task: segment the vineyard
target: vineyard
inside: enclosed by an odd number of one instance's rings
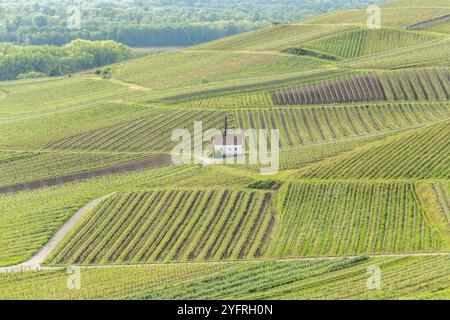
[[[339,33],[338,34],[316,40],[303,44],[301,48],[309,49],[320,52],[334,55],[343,58],[353,58],[397,49],[434,40],[434,37],[421,34],[422,33],[413,33],[388,29],[382,29],[380,30],[358,30]]]
[[[381,5],[382,13],[382,24],[383,28],[395,28],[401,30],[411,25],[443,16],[448,14],[448,4],[447,0],[395,0]],[[348,25],[352,25],[362,27],[367,27],[367,7],[357,9],[337,11],[304,21],[309,24],[322,24],[339,26],[343,24]]]
[[[368,135],[374,133],[417,126],[421,124],[438,121],[450,117],[450,111],[447,104],[382,104],[378,105],[368,105],[332,107],[265,109],[235,110],[235,120],[236,127],[244,129],[255,128],[276,128],[280,130],[280,143],[282,147],[300,145],[323,141],[339,139],[344,137]]]
[[[410,72],[404,72],[384,73],[380,76],[387,95],[389,99],[397,101],[402,100],[425,100],[429,101],[434,100],[450,100],[450,74],[448,69],[425,69],[420,71]]]
[[[277,231],[278,237],[274,246],[273,255],[285,257],[300,256],[340,256],[402,252],[423,252],[444,249],[449,242],[450,238],[448,234],[437,234],[432,231],[426,212],[422,209],[413,185],[408,183],[379,183],[365,182],[357,183],[321,182],[314,183],[305,182],[289,184],[286,189],[280,220],[279,227]]]
[[[450,225],[450,199],[449,195],[448,186],[447,187],[443,184],[433,184],[432,187],[433,191],[438,202],[438,205],[441,212],[445,214],[449,227]]]
[[[275,91],[272,95],[273,102],[277,105],[303,105],[326,104],[378,101],[394,100],[396,101],[409,100],[441,101],[450,99],[450,75],[448,70],[430,69],[426,70],[412,72],[408,71],[398,72],[352,76],[338,80],[334,80],[318,83],[297,88],[292,88]]]
[[[450,149],[448,142],[450,138],[449,124],[447,120],[446,122],[409,132],[385,141],[381,141],[344,155],[331,158],[323,162],[306,168],[299,173],[298,177],[331,179],[334,178],[361,178],[412,179],[448,179],[450,174],[448,165]]]
[[[353,76],[339,80],[333,80],[315,84],[304,86],[300,88],[296,88],[284,89],[279,91],[275,91],[272,95],[273,102],[277,105],[302,105],[325,104],[357,102],[382,101],[387,100],[387,96],[379,78],[377,75],[360,75]]]
[[[363,136],[357,136],[346,138],[342,138],[334,140],[323,141],[302,145],[283,148],[280,153],[280,168],[283,170],[295,169],[302,168],[312,163],[316,163],[324,160],[364,146],[365,144],[381,140],[398,133],[398,131],[391,131],[387,132],[370,134]],[[248,168],[255,170],[258,168],[253,167]]]
[[[239,80],[240,85],[228,85],[217,90],[213,89],[211,90],[193,91],[189,91],[185,94],[166,97],[164,100],[181,107],[222,109],[229,108],[246,108],[272,106],[273,104],[271,96],[271,91],[280,87],[289,87],[318,82],[333,79],[341,78],[347,75],[353,74],[355,72],[343,71],[327,68],[319,69],[315,70],[311,70],[294,73],[288,73],[284,75],[280,75],[252,78],[243,78]]]
[[[195,121],[202,121],[204,130],[211,128],[221,128],[225,113],[221,112],[191,111],[179,110],[169,110],[157,112],[141,118],[129,120],[102,128],[97,130],[89,131],[79,135],[73,136],[48,144],[45,148],[52,149],[79,150],[97,150],[121,152],[166,151],[170,152],[177,142],[171,141],[172,132],[177,129],[187,129],[193,136],[194,124]]]
[[[253,50],[258,51],[271,50],[275,50],[279,51],[287,46],[294,44],[299,45],[302,43],[323,37],[340,31],[344,31],[355,28],[355,26],[342,25],[338,26],[328,25],[318,25],[303,23],[302,24],[280,25],[238,35],[225,39],[215,41],[195,48],[207,50],[223,50],[227,51],[234,50]]]
[[[362,69],[366,68],[370,69],[374,68],[385,69],[401,69],[427,67],[440,67],[444,68],[449,66],[450,58],[450,42],[448,38],[428,42],[414,46],[410,46],[392,51],[383,53],[376,54],[365,57],[361,57],[346,61],[341,64],[347,67]]]
[[[240,265],[209,275],[200,281],[196,279],[176,285],[172,288],[160,291],[155,291],[139,296],[148,299],[220,299],[224,298],[237,299],[368,299],[396,299],[400,297],[418,298],[427,296],[427,287],[432,286],[441,288],[440,297],[448,297],[449,270],[448,258],[444,257],[367,259],[363,258],[351,259],[340,259],[332,261],[308,262],[269,262]],[[378,265],[383,271],[383,278],[386,277],[386,286],[379,290],[367,290],[367,274],[368,266]]]
[[[121,193],[117,196],[104,202],[81,223],[60,247],[56,254],[49,259],[49,263],[68,264],[117,263],[115,262],[138,263],[153,261],[244,259],[263,255],[267,246],[267,242],[275,224],[275,217],[271,211],[271,193],[265,193],[225,190],[202,191],[178,190],[161,190],[157,191]]]
[[[38,114],[59,111],[76,107],[87,103],[91,104],[103,100],[125,95],[129,92],[126,87],[104,81],[97,81],[87,78],[68,78],[57,81],[45,81],[24,82],[20,85],[3,87],[0,83],[0,89],[4,90],[7,94],[0,97],[0,121],[3,117],[7,120],[21,118]]]
[[[448,0],[398,0],[381,3],[382,29],[369,29],[367,7],[329,12],[291,24],[281,22],[259,29],[191,47],[144,55],[106,67],[67,76],[0,82],[0,299],[360,299],[450,299],[450,41],[447,16],[450,11]],[[225,132],[224,118],[228,129],[278,129],[280,153],[275,153],[273,140],[267,146],[269,165],[261,151],[256,164],[249,161],[250,139],[244,138],[244,155],[221,162],[220,153],[191,157],[192,164],[172,163],[171,152],[183,142],[182,155],[188,155],[188,132],[191,146],[201,143],[205,150],[210,128]],[[81,289],[67,290],[67,282],[73,265],[81,269]],[[380,287],[372,290],[368,285],[373,271],[381,271]],[[261,169],[271,166],[279,169],[269,174]],[[201,121],[202,132],[193,128]]]
[[[134,173],[115,174],[58,186],[4,195],[0,194],[0,250],[0,266],[17,263],[29,258],[41,248],[69,217],[89,202],[104,195],[124,189],[141,188],[149,188],[161,186],[171,186],[180,183],[188,183],[189,179],[199,173],[191,167],[179,166],[171,166],[166,168],[151,169]]]
[[[280,58],[279,53],[271,54],[253,54],[249,52],[222,51],[218,51],[210,55],[208,51],[198,50],[185,50],[165,54],[148,57],[133,61],[119,68],[114,75],[115,79],[143,86],[149,89],[160,90],[187,87],[198,85],[207,84],[217,77],[229,73],[236,72]],[[142,68],[153,71],[150,73],[142,73]]]
[[[0,296],[6,299],[393,299],[406,298],[410,299],[449,298],[450,267],[447,256],[431,256],[429,257],[340,259],[325,261],[292,261],[184,265],[176,264],[170,265],[97,268],[81,268],[82,282],[80,290],[67,290],[67,272],[63,270],[0,274]],[[367,271],[370,266],[378,266],[382,271],[383,284],[380,290],[367,290]],[[429,288],[437,288],[432,294]]]
[[[97,168],[106,167],[114,164],[127,162],[136,158],[143,157],[138,155],[114,153],[109,154],[87,153],[52,153],[10,152],[0,153],[0,187],[21,182],[28,182],[51,177],[56,177],[67,174],[86,171]]]

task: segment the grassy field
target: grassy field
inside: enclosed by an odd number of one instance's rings
[[[0,97],[0,121],[4,120],[19,119],[27,118],[41,114],[52,113],[67,109],[80,108],[84,105],[106,100],[125,95],[129,90],[124,86],[105,81],[80,77],[63,78],[58,81],[52,79],[46,80],[20,81],[16,83],[4,85],[0,84],[0,88],[5,94]]]
[[[367,30],[367,9],[362,8],[332,12],[291,24],[280,24],[189,48],[152,55],[110,66],[112,76],[103,78],[91,71],[66,77],[0,82],[0,187],[34,182],[39,188],[0,194],[0,267],[13,266],[31,259],[76,212],[93,200],[113,194],[85,213],[45,260],[46,270],[0,273],[0,298],[7,299],[442,299],[450,299],[450,187],[449,183],[450,83],[450,41],[447,22],[432,23],[450,12],[448,0],[400,0],[381,5],[382,30]],[[231,128],[280,130],[280,170],[272,176],[260,175],[264,163],[227,165],[198,163],[115,173],[63,182],[65,174],[81,175],[95,169],[118,166],[133,160],[160,155],[167,157],[176,143],[170,138],[175,129],[186,129],[193,135],[194,122],[202,121],[204,130],[214,128],[223,131],[225,115]],[[66,266],[81,265],[82,283],[81,290],[67,290]],[[367,287],[371,269],[382,271],[381,289],[371,290]],[[45,178],[59,179],[63,183],[51,186],[38,183]]]

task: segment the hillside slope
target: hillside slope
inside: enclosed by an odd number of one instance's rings
[[[13,266],[34,256],[75,212],[98,197],[115,194],[88,212],[56,247],[42,269],[20,273],[0,273],[0,298],[98,298],[305,299],[356,298],[360,299],[449,298],[450,202],[449,166],[450,98],[450,34],[444,17],[450,13],[448,0],[401,0],[381,5],[382,30],[368,30],[366,8],[338,11],[288,25],[280,24],[197,46],[111,65],[111,77],[101,78],[90,72],[69,77],[0,83],[0,186],[5,192],[0,195],[0,266]],[[223,131],[225,118],[230,129],[278,129],[280,134],[280,170],[270,177],[259,173],[268,163],[211,164],[215,160],[203,158],[194,163],[118,170],[101,176],[89,177],[89,172],[154,157],[170,158],[172,149],[179,141],[171,135],[178,129],[205,148],[209,141],[194,135],[194,123],[201,121],[204,130],[214,128]],[[59,287],[64,275],[59,266],[82,264],[90,283],[78,293],[70,293]],[[373,291],[366,288],[367,268],[376,265],[383,270],[382,290]],[[13,185],[37,184],[37,189],[14,192]],[[86,179],[64,180],[69,173]],[[50,185],[38,182],[44,179],[56,181]]]

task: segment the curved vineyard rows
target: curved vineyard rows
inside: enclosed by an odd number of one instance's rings
[[[339,178],[384,178],[388,179],[409,178],[425,179],[440,178],[448,179],[450,175],[448,163],[450,159],[450,132],[449,128],[450,122],[446,122],[409,132],[397,137],[368,146],[363,149],[330,159],[306,168],[299,173],[297,177],[310,178],[324,178],[328,179]]]
[[[285,187],[286,194],[283,200],[283,206],[281,210],[276,242],[274,246],[273,255],[279,257],[316,256],[341,256],[367,254],[426,252],[442,249],[449,235],[437,234],[429,225],[427,214],[422,208],[413,184],[408,183],[342,182],[299,182],[292,183]]]
[[[450,227],[450,198],[449,194],[448,189],[444,184],[433,184],[432,187],[433,190],[435,195],[438,202],[439,208],[445,215],[447,219],[447,221]]]
[[[377,75],[358,75],[338,80],[332,80],[321,83],[307,85],[300,88],[296,88],[284,89],[276,91],[272,94],[272,98],[275,105],[300,105],[323,104],[343,103],[354,102],[384,101],[388,99],[380,80]]]
[[[265,252],[269,235],[274,227],[275,219],[271,207],[271,193],[224,190],[194,191],[182,190],[168,190],[164,191],[135,192],[122,193],[101,203],[73,232],[55,251],[48,262],[57,264],[114,263],[120,262],[139,263],[154,261],[176,261],[241,259],[260,256]]]
[[[266,28],[219,40],[203,45],[194,48],[218,50],[280,50],[294,43],[299,45],[304,42],[309,41],[342,31],[349,30],[356,28],[355,26],[345,25],[317,25],[300,24],[296,25],[282,25]]]
[[[384,52],[368,56],[359,57],[354,59],[342,62],[341,66],[359,69],[400,69],[426,67],[436,68],[437,67],[448,67],[450,62],[450,39],[445,39],[432,41],[387,52]]]
[[[280,130],[280,142],[282,147],[300,145],[322,141],[333,140],[345,137],[362,135],[417,126],[421,124],[440,121],[447,118],[450,114],[449,106],[445,104],[388,104],[382,105],[341,106],[335,107],[263,109],[235,110],[235,126],[242,129],[276,128]]]
[[[416,100],[435,101],[450,100],[450,73],[445,69],[429,69],[417,71],[387,72],[379,74],[361,75],[353,76],[337,80],[332,80],[296,88],[292,88],[279,90],[272,93],[272,98],[275,105],[304,105],[327,104],[357,102],[380,101],[392,100],[396,101],[407,100]]]
[[[222,128],[225,113],[217,111],[193,111],[166,110],[157,112],[152,115],[131,120],[99,129],[90,131],[53,142],[47,145],[46,148],[53,149],[80,150],[99,150],[120,152],[121,151],[130,151],[134,152],[149,151],[170,151],[176,143],[171,141],[171,134],[176,129],[184,129],[188,130],[193,134],[194,121],[202,121],[204,130],[211,128]]]
[[[381,80],[385,89],[386,93],[390,100],[400,101],[403,100],[424,100],[428,101],[439,100],[450,100],[450,74],[448,69],[426,69],[422,70],[397,72],[390,73],[386,72],[381,74]]]
[[[403,47],[414,45],[435,39],[435,37],[418,33],[394,30],[390,29],[372,30],[357,30],[340,33],[303,44],[301,48],[309,49],[338,56],[344,58],[353,58],[374,53],[383,52]]]

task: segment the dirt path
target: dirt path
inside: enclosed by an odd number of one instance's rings
[[[74,214],[54,235],[44,247],[42,247],[38,253],[30,259],[18,265],[7,267],[0,268],[0,273],[11,272],[18,272],[24,270],[32,270],[53,269],[50,267],[40,267],[40,265],[50,254],[56,247],[64,238],[70,230],[72,230],[85,214],[87,213],[102,201],[112,196],[115,193],[112,193],[92,201],[86,205]]]

